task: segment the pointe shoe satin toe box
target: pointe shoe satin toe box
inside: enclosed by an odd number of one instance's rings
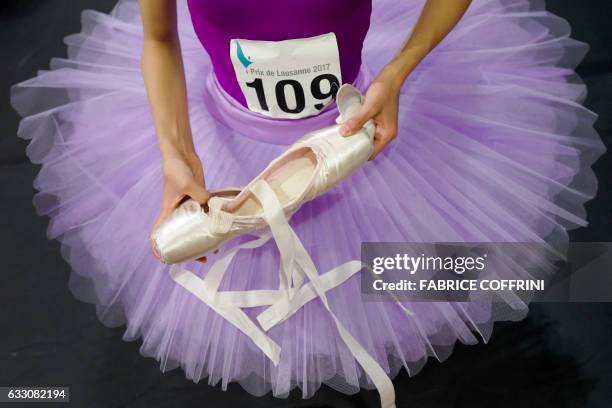
[[[160,259],[166,264],[174,264],[188,260],[197,259],[218,248],[233,237],[230,230],[231,222],[223,219],[224,212],[216,210],[228,199],[215,196],[209,200],[207,212],[196,200],[188,199],[179,205],[166,220],[155,229],[151,236],[153,247]],[[238,194],[233,189],[231,195]],[[214,206],[215,210],[211,211]]]

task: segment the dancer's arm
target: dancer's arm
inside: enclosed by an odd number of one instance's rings
[[[177,19],[176,0],[140,0],[141,13],[144,27],[144,45],[142,57],[142,71],[152,112],[163,163],[164,189],[161,212],[154,227],[166,218],[185,194],[201,203],[206,203],[209,195],[205,188],[202,166],[194,147],[189,119],[185,78],[177,27]]]
[[[349,135],[360,129],[367,120],[372,119],[376,126],[375,146],[372,159],[397,135],[398,109],[400,89],[408,76],[430,51],[436,47],[456,25],[469,7],[471,0],[427,0],[419,18],[411,34],[404,45],[393,59],[385,66],[374,80],[368,89],[361,112],[345,124],[341,131],[344,135]]]

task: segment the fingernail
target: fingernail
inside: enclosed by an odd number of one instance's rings
[[[342,136],[346,136],[350,133],[350,129],[347,125],[343,125],[340,129],[340,133]]]

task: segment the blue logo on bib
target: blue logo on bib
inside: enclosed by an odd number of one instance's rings
[[[244,67],[246,69],[247,67],[253,63],[244,53],[241,46],[239,42],[236,42],[237,46],[237,57],[238,59]]]

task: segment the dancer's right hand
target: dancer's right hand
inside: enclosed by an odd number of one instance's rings
[[[208,200],[210,195],[206,188],[205,183],[202,164],[197,154],[194,152],[186,154],[176,154],[168,155],[163,158],[163,168],[164,184],[162,204],[160,213],[152,229],[153,232],[172,212],[185,197],[188,196],[201,204],[205,204]],[[207,258],[203,257],[198,261],[205,262]],[[158,255],[152,247],[155,256],[159,259]]]

